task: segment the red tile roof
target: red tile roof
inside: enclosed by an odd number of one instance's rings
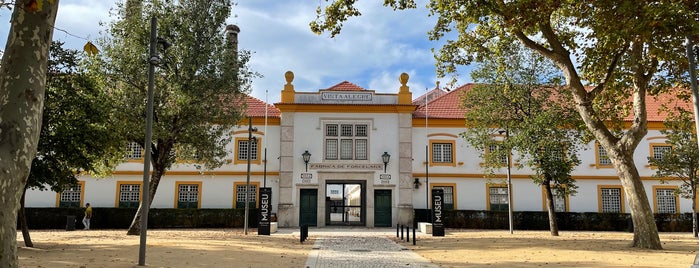
[[[265,117],[265,106],[267,106],[267,118],[280,118],[281,113],[280,110],[273,105],[265,103],[264,101],[258,99],[248,95],[245,98],[245,103],[247,104],[247,108],[246,115],[250,117]]]
[[[413,118],[426,118],[453,119],[463,119],[465,110],[461,107],[461,98],[463,94],[475,86],[476,84],[469,83],[461,86],[439,97],[432,99],[425,105],[424,99],[426,94],[431,94],[434,90],[431,91],[413,101],[413,104],[418,105],[417,109],[413,113]],[[693,103],[680,100],[673,93],[665,93],[657,96],[648,96],[646,106],[648,122],[663,122],[668,113],[662,112],[661,108],[663,104],[673,107],[679,106],[691,111]],[[625,118],[625,121],[633,121],[633,115],[630,115]]]
[[[334,91],[364,91],[367,90],[353,83],[347,81],[343,81],[335,85],[323,90]]]
[[[429,91],[423,95],[413,100],[412,103],[414,105],[424,105],[425,103],[426,98],[430,101],[447,94],[448,92],[441,89],[437,87],[432,90]]]
[[[475,84],[470,83],[459,87],[438,97],[434,98],[430,97],[431,100],[426,104],[424,102],[424,95],[416,99],[413,103],[420,106],[413,113],[413,118],[426,118],[460,119],[464,119],[464,111],[461,105],[461,96],[466,92],[472,88]],[[422,99],[422,103],[417,102],[415,101]],[[429,91],[426,95],[431,93],[433,91]]]

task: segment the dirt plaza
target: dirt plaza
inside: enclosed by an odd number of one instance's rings
[[[664,250],[646,250],[629,248],[632,233],[612,232],[570,232],[562,231],[559,237],[553,237],[546,231],[516,231],[512,235],[506,230],[462,230],[448,229],[445,237],[418,236],[417,245],[396,238],[389,229],[381,229],[380,235],[388,236],[402,246],[443,267],[690,267],[699,247],[699,240],[692,237],[691,233],[661,233]],[[156,229],[148,231],[146,263],[148,267],[305,267],[308,256],[313,249],[315,237],[334,234],[326,231],[314,233],[314,229],[309,230],[309,240],[300,244],[297,229],[283,229],[270,236],[258,236],[253,228],[246,236],[241,229]],[[17,235],[19,267],[138,267],[139,236],[127,236],[125,230],[92,230],[86,231],[36,230],[31,232],[35,248],[25,248],[20,231]],[[357,235],[373,235],[374,229],[368,228]]]

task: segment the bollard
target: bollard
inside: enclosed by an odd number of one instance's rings
[[[308,225],[301,225],[300,228],[300,242],[302,243],[307,239],[308,235]]]
[[[396,224],[396,236],[398,239],[399,235],[399,230],[400,224]]]
[[[406,242],[410,242],[410,227],[411,226],[407,225],[406,236],[407,237]]]
[[[400,234],[401,236],[401,240],[404,240],[404,227],[403,225],[399,226],[402,228],[400,228],[401,230]]]
[[[416,245],[416,232],[415,228],[416,229],[414,225],[413,229],[413,233],[412,231],[413,237],[413,245]]]

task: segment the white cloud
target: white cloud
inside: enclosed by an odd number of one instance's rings
[[[234,6],[228,23],[235,24],[241,28],[239,39],[240,48],[252,51],[251,68],[265,76],[254,81],[252,95],[263,100],[268,89],[268,102],[279,102],[279,92],[283,89],[285,71],[292,70],[295,74],[294,84],[297,91],[313,91],[331,86],[344,80],[378,92],[396,92],[399,85],[397,76],[404,71],[410,74],[409,85],[415,96],[420,95],[424,88],[433,88],[435,83],[434,60],[430,49],[440,44],[427,40],[427,33],[433,26],[435,19],[427,16],[426,1],[420,1],[418,10],[396,11],[382,5],[380,1],[358,1],[358,6],[363,15],[345,22],[341,35],[331,39],[327,34],[315,35],[310,31],[309,24],[315,17],[315,11],[318,4],[327,2],[260,0],[239,0],[238,5]],[[80,49],[85,42],[82,38],[97,39],[102,28],[98,23],[110,21],[109,12],[115,1],[61,0],[56,27],[70,33],[54,32],[54,38],[64,40],[69,48]],[[0,11],[0,18],[8,22],[0,24],[0,33],[8,31],[10,13],[6,11]],[[461,80],[469,81],[468,73],[462,73]],[[6,36],[0,36],[0,44],[4,44]]]

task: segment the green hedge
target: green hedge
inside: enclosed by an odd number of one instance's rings
[[[149,228],[242,228],[244,224],[244,209],[150,209],[148,223]],[[83,209],[77,208],[25,208],[29,229],[65,229],[69,216],[74,216],[76,221],[76,228],[82,228]],[[93,208],[93,217],[91,221],[91,228],[98,229],[125,229],[129,227],[136,212],[136,208]],[[257,209],[249,209],[249,227],[257,227]]]
[[[611,231],[632,231],[631,214],[611,213],[598,213],[588,212],[582,213],[560,212],[556,214],[559,230]],[[450,228],[479,229],[509,229],[508,212],[496,211],[454,210],[449,211],[445,210],[443,214],[445,227]],[[656,223],[660,232],[691,232],[692,220],[690,212],[682,214],[655,214]],[[514,228],[520,230],[549,230],[548,212],[513,212]],[[419,222],[429,221],[426,209],[415,209],[415,220]]]

